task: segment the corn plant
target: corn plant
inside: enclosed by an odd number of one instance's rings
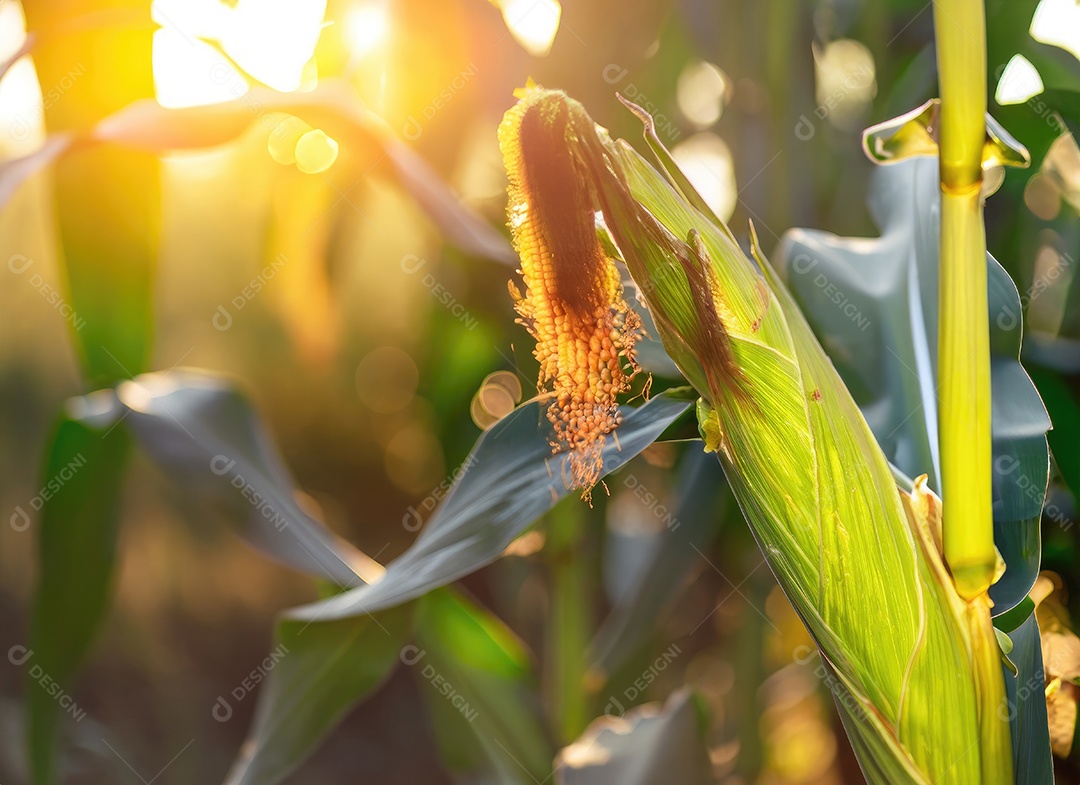
[[[56,688],[70,689],[106,611],[116,547],[121,483],[134,445],[202,508],[224,517],[258,550],[315,580],[321,598],[282,613],[252,725],[225,781],[231,785],[270,785],[296,771],[350,710],[404,669],[421,684],[440,757],[460,781],[595,783],[714,782],[703,701],[687,688],[673,690],[662,706],[624,707],[609,687],[631,652],[651,635],[697,555],[718,529],[717,498],[731,496],[775,579],[820,656],[822,675],[865,780],[872,783],[1052,783],[1053,779],[1042,651],[1031,591],[1040,570],[1040,523],[1050,467],[1047,410],[1020,361],[1021,327],[1022,299],[1007,272],[988,253],[983,209],[1004,178],[1002,167],[1041,162],[1050,143],[1040,137],[1030,151],[987,112],[986,7],[978,0],[933,2],[939,98],[864,132],[864,151],[878,166],[870,202],[881,238],[844,238],[810,229],[790,230],[767,255],[754,227],[730,226],[710,207],[661,140],[652,114],[625,96],[618,97],[645,129],[639,146],[614,137],[566,92],[529,83],[496,129],[508,183],[507,240],[455,196],[344,84],[327,81],[308,94],[254,89],[245,100],[192,109],[164,110],[143,83],[100,116],[58,103],[48,119],[57,136],[0,171],[0,202],[45,164],[55,164],[65,274],[77,308],[95,327],[74,341],[89,393],[72,399],[58,418],[43,472],[50,479],[84,459],[89,467],[40,506],[38,583],[27,655]],[[385,564],[339,537],[298,497],[290,472],[244,392],[222,376],[186,368],[148,373],[161,151],[208,148],[242,136],[252,123],[252,101],[260,114],[285,112],[386,163],[380,174],[415,201],[450,242],[477,259],[518,266],[506,293],[521,330],[533,339],[537,393],[483,431],[410,547]],[[588,625],[587,510],[606,501],[610,479],[639,456],[686,442],[678,531],[667,532],[661,551],[596,631]],[[544,668],[515,629],[457,582],[528,547],[537,532],[550,585]],[[36,676],[27,698],[28,769],[35,785],[61,781],[56,752],[62,705]],[[840,282],[881,327],[868,335],[838,311],[818,276]],[[44,32],[38,67],[58,73],[58,19],[37,8],[29,21]],[[85,214],[71,205],[108,172],[134,173]],[[858,367],[863,356],[882,356],[883,376],[905,377],[882,394]],[[1076,106],[1068,69],[1048,70],[1070,123]],[[102,33],[88,20],[74,35],[88,53],[102,45]],[[93,259],[110,257],[111,294],[95,285]],[[220,722],[236,707],[223,695],[209,713]],[[127,43],[145,55],[147,40],[135,30]]]

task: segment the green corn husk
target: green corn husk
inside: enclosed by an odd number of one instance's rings
[[[873,783],[1012,783],[1013,774],[1001,658],[985,593],[968,603],[959,596],[940,557],[939,502],[920,482],[910,497],[898,492],[891,470],[856,405],[785,288],[754,244],[760,273],[735,242],[729,229],[707,210],[653,135],[647,135],[668,176],[663,176],[624,142],[610,140],[579,104],[560,92],[531,88],[521,93],[517,113],[537,112],[546,136],[521,149],[524,158],[565,146],[578,176],[563,189],[581,189],[603,215],[607,230],[635,280],[669,354],[702,396],[698,414],[707,449],[715,450],[747,520],[778,581],[819,646],[834,697],[867,779]],[[567,196],[540,188],[527,192],[527,207]]]

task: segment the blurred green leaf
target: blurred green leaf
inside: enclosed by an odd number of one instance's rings
[[[936,380],[938,307],[937,290],[939,211],[938,165],[935,157],[921,157],[881,167],[875,172],[870,201],[871,211],[882,230],[880,238],[844,238],[818,230],[796,229],[785,234],[777,254],[778,266],[794,297],[858,403],[888,459],[912,478],[926,472],[934,489],[938,487]],[[1049,467],[1045,433],[1051,425],[1040,398],[1019,360],[1022,306],[1015,285],[997,262],[987,254],[992,353],[995,540],[1008,568],[1004,576],[990,591],[998,614],[1019,603],[1033,584],[1039,569],[1039,524]]]
[[[180,370],[143,375],[122,384],[116,392],[126,411],[124,420],[147,455],[190,495],[223,511],[231,521],[243,521],[241,532],[253,545],[284,563],[322,580],[332,580],[341,588],[353,588],[381,574],[381,566],[330,531],[300,508],[295,499],[294,482],[249,402],[225,380],[206,373]]]
[[[687,688],[674,693],[661,708],[658,704],[647,704],[633,709],[620,718],[605,717],[595,721],[575,743],[563,749],[556,760],[555,782],[559,785],[695,785],[710,785],[714,780],[704,733],[705,728],[693,695]]]
[[[260,691],[253,730],[226,780],[226,785],[274,785],[295,769],[318,745],[352,706],[375,689],[398,663],[411,625],[413,606],[404,606],[375,615],[358,616],[330,621],[302,621],[282,619],[278,624],[274,648],[268,658],[274,663]],[[214,710],[214,718],[225,722],[233,712],[226,696],[220,696]]]
[[[41,511],[38,526],[40,572],[33,606],[28,667],[29,750],[33,782],[42,785],[55,781],[53,750],[60,708],[57,695],[49,690],[50,680],[66,691],[86,655],[106,613],[113,579],[121,492],[130,450],[130,439],[124,429],[82,422],[68,414],[59,421],[42,474],[42,488],[28,506]],[[30,526],[30,511],[19,506],[11,525]]]
[[[508,545],[568,492],[569,478],[566,454],[551,455],[551,427],[545,415],[548,404],[534,400],[517,408],[479,438],[452,487],[413,545],[405,553],[387,565],[386,575],[376,583],[347,592],[326,601],[292,610],[293,618],[333,619],[373,611],[406,602],[473,572],[497,559]],[[691,404],[676,391],[665,391],[637,408],[624,407],[622,423],[604,445],[603,474],[616,470],[651,444]],[[419,524],[417,511],[411,509],[402,520],[407,527]]]
[[[440,751],[450,770],[471,781],[494,773],[498,782],[520,785],[543,781],[550,777],[554,752],[542,722],[532,663],[522,644],[500,619],[450,588],[433,591],[418,601],[415,650],[410,650],[406,660],[421,683],[432,715]]]

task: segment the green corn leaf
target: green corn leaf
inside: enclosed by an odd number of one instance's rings
[[[844,718],[863,758],[864,773],[874,782],[1008,783],[1013,779],[1008,724],[995,714],[1004,692],[998,645],[990,623],[989,600],[983,595],[969,604],[961,601],[936,549],[928,522],[933,500],[918,488],[906,513],[888,464],[856,404],[781,281],[756,249],[758,269],[731,239],[730,232],[710,222],[625,143],[607,140],[580,106],[561,93],[537,90],[524,93],[525,111],[536,111],[551,138],[545,147],[566,145],[588,178],[584,184],[603,213],[606,226],[640,288],[669,354],[706,401],[704,424],[733,491],[777,579],[818,644],[846,694],[860,710]]]
[[[450,588],[432,591],[418,601],[415,645],[403,651],[403,658],[420,684],[432,717],[440,752],[451,771],[468,780],[494,774],[499,782],[527,785],[550,777],[554,753],[542,723],[532,664],[523,645],[500,619]]]
[[[116,392],[123,409],[124,425],[133,433],[143,451],[175,481],[181,483],[189,497],[237,524],[241,534],[253,545],[274,558],[320,580],[329,581],[341,588],[353,588],[382,574],[381,566],[333,533],[301,509],[294,497],[294,482],[250,402],[227,381],[207,373],[179,370],[140,376],[121,385]]]
[[[889,460],[911,477],[928,474],[931,488],[939,488],[938,415],[936,392],[938,305],[937,297],[939,188],[937,158],[920,156],[876,170],[870,197],[871,212],[882,228],[880,238],[841,238],[823,231],[799,229],[786,232],[776,255],[781,275],[857,401]],[[1046,433],[1051,424],[1039,396],[1019,360],[1022,333],[1021,300],[1013,282],[993,257],[987,253],[993,400],[994,504],[995,542],[1006,564],[1006,573],[991,589],[995,615],[1007,611],[1024,598],[1036,579],[1040,563],[1040,520],[1049,467]]]
[[[350,708],[379,686],[400,660],[411,624],[413,607],[408,605],[378,614],[323,622],[303,622],[287,619],[279,620],[274,648],[266,660],[273,663],[260,690],[253,730],[226,780],[226,785],[274,785],[290,773],[313,751]],[[228,722],[234,710],[227,696],[220,696],[212,712],[218,722]]]
[[[106,614],[113,579],[121,492],[130,450],[130,440],[123,428],[115,428],[108,422],[81,421],[76,412],[59,421],[43,471],[42,491],[30,502],[31,511],[19,507],[11,520],[13,527],[38,528],[40,574],[34,602],[29,645],[25,662],[29,678],[27,694],[30,760],[33,782],[42,785],[56,781],[53,753],[58,720],[65,711],[59,696],[48,691],[50,680],[67,692]],[[41,509],[36,523],[31,516],[33,509]]]
[[[386,575],[376,583],[348,591],[331,599],[291,611],[296,618],[331,619],[370,612],[400,604],[450,583],[494,561],[512,541],[567,494],[570,481],[566,454],[552,455],[552,430],[545,415],[547,404],[535,401],[522,405],[480,437],[451,488],[413,545],[402,555],[387,565]],[[603,459],[603,474],[616,470],[647,447],[691,405],[676,389],[662,393],[635,409],[628,408],[614,438],[606,441]],[[407,512],[404,523],[411,526],[421,522],[416,511]]]

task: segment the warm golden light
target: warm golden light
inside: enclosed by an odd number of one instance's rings
[[[550,50],[559,27],[561,16],[561,7],[557,0],[504,0],[500,5],[505,23],[512,36],[526,51],[535,56],[546,56]]]
[[[389,21],[386,9],[382,4],[372,4],[359,5],[350,10],[345,20],[346,35],[353,54],[357,56],[365,55],[379,48],[386,40],[389,30]]]
[[[275,89],[288,92],[313,86],[316,78],[312,70],[312,58],[323,24],[325,1],[297,3],[286,0],[241,0],[232,8],[219,2],[179,2],[175,0],[155,0],[152,9],[153,19],[163,27],[154,36],[153,69],[157,99],[164,107],[179,108],[219,103],[242,97],[249,89],[251,78]]]
[[[295,158],[297,168],[302,172],[309,174],[315,174],[323,172],[329,169],[337,159],[339,148],[338,142],[321,130],[316,129],[304,133],[297,141],[295,147]]]

